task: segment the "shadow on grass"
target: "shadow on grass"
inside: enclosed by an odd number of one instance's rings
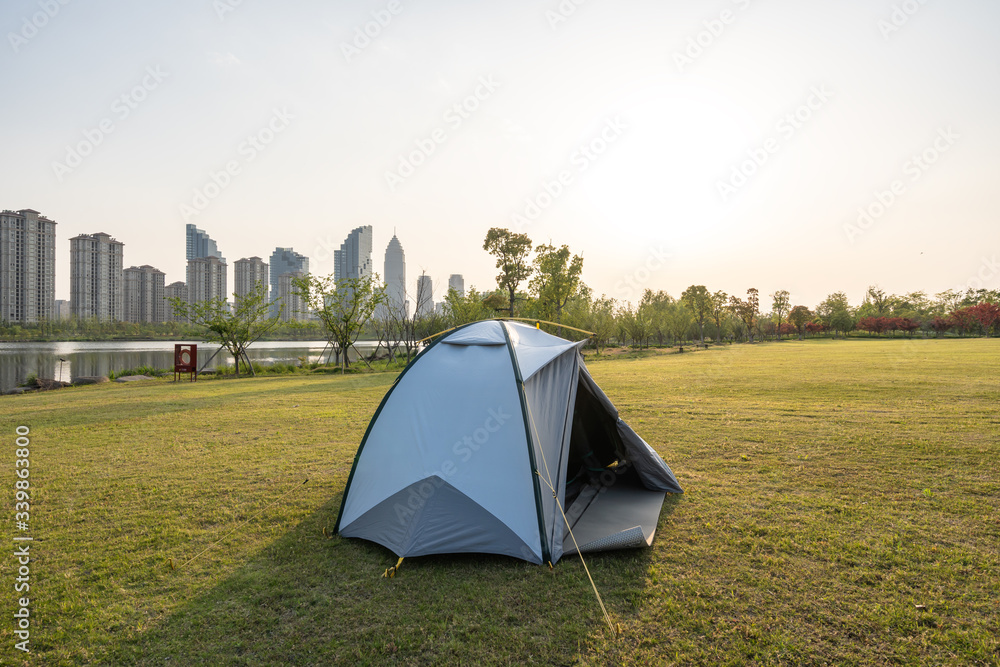
[[[228,664],[251,665],[370,664],[519,663],[570,664],[590,640],[606,636],[606,626],[578,556],[566,557],[552,569],[497,555],[443,555],[407,559],[394,579],[382,578],[383,571],[397,560],[386,548],[364,541],[323,535],[333,527],[340,501],[339,495],[248,561],[226,579],[173,610],[144,631],[116,638],[97,661],[101,664]],[[661,530],[653,548],[587,555],[587,563],[612,617],[627,621],[639,609],[654,548],[670,548],[669,535]],[[659,524],[678,505],[678,497],[668,497]]]

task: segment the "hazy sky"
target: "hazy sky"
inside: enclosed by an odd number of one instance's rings
[[[794,303],[812,307],[832,291],[845,290],[855,304],[873,282],[892,292],[1000,285],[1000,39],[1000,5],[994,0],[803,0],[463,2],[436,0],[357,1],[177,0],[157,3],[116,0],[5,0],[0,6],[0,75],[6,100],[0,108],[0,208],[34,208],[58,222],[57,298],[69,298],[69,237],[104,231],[125,243],[125,265],[153,264],[172,281],[184,279],[184,224],[189,221],[208,231],[230,263],[287,245],[310,257],[314,272],[333,272],[332,252],[357,225],[374,225],[377,271],[394,228],[405,249],[410,284],[424,268],[441,291],[450,273],[463,273],[468,287],[492,288],[496,271],[481,242],[490,226],[510,227],[584,255],[584,279],[597,293],[637,301],[642,288],[664,289],[676,296],[691,283],[735,293],[788,289]]]

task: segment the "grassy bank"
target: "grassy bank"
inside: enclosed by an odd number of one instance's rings
[[[569,557],[551,569],[491,555],[408,559],[394,580],[379,577],[396,559],[381,546],[329,537],[355,450],[370,417],[395,375],[294,375],[173,384],[167,379],[127,385],[111,384],[0,399],[8,463],[4,488],[13,496],[15,426],[30,426],[32,502],[31,656],[16,651],[9,621],[0,627],[0,655],[13,664],[470,664],[997,664],[1000,660],[1000,414],[1000,340],[859,341],[847,340],[733,346],[681,354],[655,353],[589,361],[593,374],[633,427],[664,455],[688,493],[667,500],[652,549],[594,555],[587,562],[623,635],[613,641],[606,633],[579,559]],[[0,559],[3,614],[15,611],[16,560]],[[8,516],[8,545],[15,532]]]

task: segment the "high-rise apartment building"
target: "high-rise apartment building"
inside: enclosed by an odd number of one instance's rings
[[[173,305],[169,299],[176,298],[185,303],[189,302],[187,284],[182,281],[178,281],[164,287],[164,321],[169,322],[180,322],[185,320],[174,313]]]
[[[281,309],[281,321],[305,320],[309,318],[306,304],[293,281],[306,275],[302,271],[297,271],[283,274],[279,276],[278,303]]]
[[[434,313],[433,288],[432,278],[423,273],[417,281],[416,309],[415,313],[416,317],[422,317]]]
[[[219,298],[225,301],[228,297],[227,284],[227,266],[225,261],[216,256],[189,259],[187,267],[186,279],[189,303],[197,303]]]
[[[372,229],[370,225],[356,228],[349,234],[339,250],[334,251],[334,276],[336,280],[361,278],[372,275]]]
[[[149,265],[144,265],[140,267],[129,267],[123,271],[123,319],[128,322],[141,323],[156,323],[165,321],[164,299],[165,273]]]
[[[388,301],[387,306],[400,317],[408,317],[408,303],[406,297],[406,275],[404,250],[395,233],[385,250],[384,265],[384,277]]]
[[[101,321],[120,321],[124,318],[123,305],[123,244],[104,232],[91,235],[82,234],[70,239],[71,273],[71,315],[80,318],[95,318]]]
[[[258,284],[264,285],[266,291],[269,282],[268,265],[260,258],[255,256],[250,258],[242,258],[234,263],[234,294],[238,300],[253,291]]]
[[[208,234],[204,231],[191,224],[186,224],[186,260],[215,256],[225,263],[225,259],[218,250],[216,242],[210,238]]]
[[[0,321],[15,323],[33,323],[43,320],[54,319],[55,271],[55,228],[57,223],[30,209],[17,211],[5,210],[0,213]]]
[[[455,290],[459,296],[464,298],[465,294],[464,279],[461,274],[452,274],[449,278],[449,289]]]
[[[54,303],[53,318],[54,320],[61,321],[70,319],[70,300],[64,300],[56,299]]]
[[[270,299],[272,303],[272,316],[278,316],[281,303],[277,300],[281,297],[279,280],[282,275],[292,273],[300,273],[304,275],[309,273],[309,258],[296,252],[291,248],[285,248],[277,247],[271,255],[269,268],[270,286]]]

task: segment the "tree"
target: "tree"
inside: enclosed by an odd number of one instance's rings
[[[883,317],[889,314],[895,301],[895,297],[888,295],[878,285],[873,285],[868,288],[866,295],[866,299],[871,305],[875,315],[878,317]]]
[[[1000,307],[996,304],[985,301],[971,308],[971,313],[981,325],[985,336],[989,336],[992,329],[1000,326]]]
[[[805,324],[813,318],[813,314],[807,307],[799,305],[792,308],[789,314],[789,318],[791,323],[802,337],[803,331]]]
[[[269,318],[270,304],[267,297],[267,287],[261,282],[257,282],[250,293],[238,298],[234,295],[235,306],[231,311],[224,298],[218,297],[205,301],[189,303],[175,296],[169,299],[175,314],[193,323],[207,328],[206,341],[218,343],[234,357],[236,375],[240,374],[241,362],[249,372],[253,373],[253,368],[247,353],[249,347],[277,326],[280,321],[280,313]]]
[[[708,291],[706,287],[702,285],[691,285],[681,295],[681,300],[690,310],[699,326],[700,338],[703,346],[705,342],[704,331],[704,322],[707,316],[712,315],[713,301],[712,295]]]
[[[482,301],[484,296],[477,291],[475,287],[471,287],[465,296],[460,295],[456,290],[450,287],[445,298],[444,310],[448,320],[447,324],[449,328],[489,318],[492,314],[492,310]]]
[[[616,323],[615,316],[616,304],[614,299],[602,295],[600,299],[595,300],[591,305],[590,316],[587,325],[594,335],[593,337],[598,356],[602,347],[606,347],[616,329]]]
[[[954,320],[950,317],[943,318],[941,317],[934,317],[929,326],[935,332],[937,337],[940,337],[944,333],[955,326]]]
[[[718,344],[723,339],[722,327],[722,316],[727,312],[728,296],[725,291],[717,291],[711,295],[711,314],[717,326],[716,341]]]
[[[342,372],[346,372],[348,364],[348,352],[353,346],[378,306],[387,302],[386,289],[381,283],[377,274],[362,277],[337,280],[331,275],[320,277],[310,273],[292,280],[297,293],[310,309],[315,312],[323,326],[329,343],[341,364]]]
[[[757,288],[751,288],[746,291],[748,296],[745,301],[735,296],[730,297],[730,301],[729,308],[737,318],[738,317],[745,327],[749,341],[753,343],[754,337],[754,332],[757,322],[757,316],[759,313],[759,294]]]
[[[785,290],[780,290],[770,295],[772,302],[772,311],[777,318],[777,323],[780,335],[781,326],[784,320],[784,314],[789,313],[790,303],[790,293]]]
[[[579,255],[571,255],[568,245],[564,245],[559,248],[545,244],[537,247],[534,263],[535,275],[531,282],[531,286],[544,310],[543,314],[554,313],[556,323],[561,324],[563,309],[571,298],[575,295],[580,284],[580,276],[582,272],[583,260]],[[562,334],[560,326],[556,334]]]
[[[955,310],[949,315],[954,327],[958,329],[960,337],[964,337],[966,332],[974,328],[979,323],[971,307],[967,307]]]
[[[496,279],[499,288],[508,292],[509,298],[509,314],[513,318],[516,291],[521,282],[529,278],[532,270],[527,259],[532,247],[532,242],[526,234],[520,233],[512,233],[509,229],[499,228],[491,228],[488,232],[484,242],[483,248],[496,258],[496,267],[501,270]]]

